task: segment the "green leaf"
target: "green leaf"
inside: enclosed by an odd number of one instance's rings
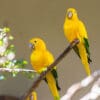
[[[4,27],[3,30],[5,33],[8,32],[10,32],[10,28],[6,27]]]
[[[23,60],[23,65],[27,65],[29,63],[25,60]]]
[[[15,38],[13,36],[9,36],[9,40],[13,40]]]
[[[11,52],[15,53],[15,50],[14,45],[10,45],[7,49],[5,53],[5,55],[9,54]]]
[[[0,46],[4,45],[3,44],[3,41],[1,39],[0,41]]]
[[[23,73],[27,78],[32,79],[34,78],[34,73],[32,72],[23,72]]]
[[[14,72],[16,71],[12,72],[12,76],[15,77],[17,76],[18,72]]]
[[[15,60],[13,61],[15,65],[15,68],[25,68],[28,63],[26,60],[20,59],[22,60]]]

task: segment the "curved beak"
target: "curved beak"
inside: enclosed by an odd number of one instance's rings
[[[69,11],[67,14],[67,16],[70,20],[71,19],[73,15],[72,12]]]
[[[34,44],[30,43],[29,44],[29,49],[30,47],[33,51],[34,47]]]

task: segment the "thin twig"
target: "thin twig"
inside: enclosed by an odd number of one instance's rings
[[[35,72],[36,74],[36,71],[34,70],[27,69],[15,68],[0,68],[0,72]]]
[[[20,99],[21,100],[25,100],[31,93],[31,92],[35,90],[39,84],[41,82],[48,72],[52,70],[54,66],[55,66],[68,54],[75,45],[79,43],[79,41],[80,40],[76,39],[75,40],[71,42],[67,48],[61,53],[55,61],[56,62],[54,62],[49,66],[48,66],[46,71],[42,72],[39,77],[35,80],[33,84],[30,88]]]

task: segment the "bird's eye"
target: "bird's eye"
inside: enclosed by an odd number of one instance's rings
[[[34,42],[35,43],[37,43],[36,39]]]

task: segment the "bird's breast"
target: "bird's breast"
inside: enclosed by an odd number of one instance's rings
[[[71,42],[75,39],[77,38],[78,31],[78,27],[76,23],[70,22],[65,22],[64,27],[64,33],[69,42]]]
[[[34,70],[38,71],[42,69],[44,66],[45,62],[44,61],[44,57],[42,53],[36,52],[38,53],[33,53],[31,54],[31,58],[30,58],[32,66],[34,69]]]

